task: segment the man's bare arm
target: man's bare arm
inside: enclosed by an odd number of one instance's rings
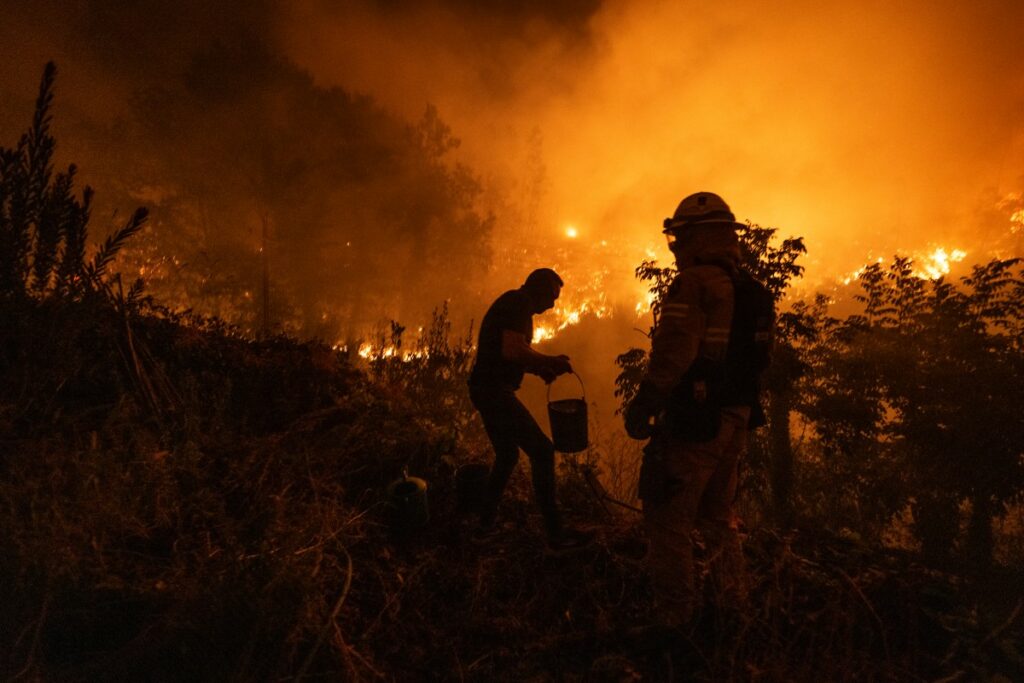
[[[509,330],[502,330],[502,357],[507,360],[521,363],[527,372],[540,375],[551,374],[557,375],[573,371],[568,356],[563,355],[555,356],[543,354],[531,348],[525,336],[521,333]]]

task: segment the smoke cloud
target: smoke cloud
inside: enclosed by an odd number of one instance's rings
[[[277,301],[296,302],[303,311],[298,326],[317,333],[318,319],[369,321],[382,315],[415,318],[450,296],[457,316],[479,318],[486,301],[538,265],[553,265],[567,276],[566,297],[589,287],[628,304],[640,295],[631,270],[644,257],[668,260],[659,225],[684,195],[697,190],[717,191],[739,217],[807,238],[807,286],[825,286],[876,257],[946,248],[966,251],[970,262],[1022,246],[1010,220],[1024,189],[1024,40],[1024,5],[1010,0],[884,3],[705,3],[600,1],[475,3],[464,0],[409,2],[378,0],[221,3],[85,1],[10,7],[0,35],[0,56],[6,66],[0,103],[0,129],[9,141],[25,123],[42,63],[53,58],[60,68],[56,125],[62,155],[81,164],[84,178],[100,189],[98,220],[143,202],[154,207],[154,245],[181,254],[175,266],[206,277],[206,291],[237,292],[237,308],[257,293],[262,225],[269,220],[272,270]],[[181,274],[176,285],[183,296],[200,289]],[[184,248],[202,242],[205,256]]]
[[[638,247],[652,244],[662,258],[668,258],[656,232],[683,195],[702,188],[717,191],[731,203],[738,216],[808,238],[808,279],[822,282],[854,269],[870,257],[943,247],[963,249],[981,260],[1010,229],[1009,215],[982,216],[1024,182],[1024,42],[1020,38],[1024,7],[1015,2],[777,3],[731,2],[708,4],[610,1],[556,19],[523,7],[489,17],[459,15],[459,2],[383,14],[376,4],[346,3],[344,12],[310,1],[289,15],[282,32],[287,52],[324,82],[344,84],[370,93],[395,110],[412,112],[425,100],[433,101],[466,139],[466,152],[477,167],[523,173],[522,148],[531,131],[539,131],[547,179],[542,228],[555,240],[569,223],[586,239],[621,238]],[[505,159],[519,160],[517,167],[501,168]]]

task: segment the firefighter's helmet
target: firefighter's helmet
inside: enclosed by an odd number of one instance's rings
[[[716,194],[709,192],[698,192],[685,197],[679,204],[673,216],[664,220],[663,227],[670,240],[690,228],[701,226],[722,225],[729,225],[733,227],[742,227],[742,224],[737,223],[734,215],[724,200]]]

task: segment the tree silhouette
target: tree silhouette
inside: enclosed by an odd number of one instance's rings
[[[956,285],[942,279],[928,280],[915,276],[911,259],[897,256],[888,267],[873,263],[859,276],[861,311],[841,321],[825,318],[823,308],[817,311],[818,330],[803,356],[810,370],[800,388],[804,396],[799,408],[816,427],[821,452],[841,487],[836,512],[857,508],[861,522],[876,530],[901,506],[909,504],[914,512],[914,527],[926,558],[948,563],[956,546],[961,505],[968,502],[971,513],[965,545],[969,559],[983,569],[992,559],[991,521],[1000,504],[1020,492],[1021,454],[1024,449],[1024,427],[1018,411],[1024,396],[1024,358],[1021,332],[1024,322],[1020,260],[995,260],[976,267]]]

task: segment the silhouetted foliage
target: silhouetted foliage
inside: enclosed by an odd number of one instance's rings
[[[253,334],[261,328],[263,266],[268,265],[270,330],[333,341],[356,335],[386,314],[400,318],[448,298],[463,300],[472,292],[488,261],[492,218],[479,208],[480,180],[454,153],[461,143],[435,107],[427,106],[419,120],[405,121],[382,107],[370,97],[314,83],[307,73],[255,40],[245,45],[219,44],[193,54],[184,65],[184,77],[138,93],[130,103],[127,128],[139,141],[129,152],[132,174],[117,179],[124,197],[146,195],[160,209],[158,219],[129,252],[131,267],[145,270],[150,290],[166,305],[218,316]],[[452,265],[458,264],[462,277],[452,278]]]
[[[1018,680],[1024,672],[1017,621],[1024,609],[982,609],[966,595],[964,582],[893,554],[820,532],[753,530],[746,545],[751,571],[751,608],[737,613],[708,609],[688,637],[669,642],[650,628],[651,596],[640,562],[643,550],[636,517],[606,513],[594,546],[566,559],[541,553],[526,476],[514,476],[503,505],[516,528],[494,544],[473,543],[454,503],[456,468],[478,458],[484,439],[461,421],[472,414],[463,382],[472,358],[471,336],[453,340],[446,306],[410,346],[403,325],[392,321],[361,372],[352,357],[324,344],[274,336],[255,342],[222,321],[163,309],[110,274],[111,258],[140,224],[132,220],[87,259],[87,200],[73,200],[72,173],[53,175],[46,150],[51,69],[47,70],[36,129],[18,150],[3,150],[3,277],[0,350],[0,676],[13,680],[413,680],[456,677],[479,680],[673,680],[681,670],[696,680]],[[865,293],[879,316],[829,319],[825,299],[795,306],[779,323],[806,416],[816,409],[836,427],[821,443],[854,459],[872,442],[902,466],[937,463],[922,457],[928,448],[956,464],[914,477],[914,487],[941,481],[948,499],[997,500],[1014,487],[1014,469],[1002,484],[979,477],[974,463],[948,443],[945,425],[971,430],[999,460],[1021,443],[1014,432],[988,433],[1012,415],[993,401],[1018,400],[1022,332],[1019,263],[997,262],[978,268],[960,288],[875,277]],[[430,481],[430,523],[410,534],[387,528],[388,488],[405,469]],[[585,483],[569,478],[586,470],[562,468],[564,512],[593,519],[600,509]],[[781,293],[803,245],[793,240],[774,261]],[[979,409],[953,410],[965,371],[979,382],[965,394]],[[820,477],[832,499],[845,499],[843,487],[827,472]],[[1016,387],[988,384],[1003,371]],[[895,366],[911,370],[903,377],[880,376]],[[871,481],[848,493],[864,498]],[[920,379],[943,390],[929,395]],[[697,547],[699,566],[712,561]]]
[[[844,501],[860,510],[860,521],[875,531],[903,505],[912,505],[916,530],[926,556],[945,561],[956,547],[959,504],[969,501],[972,515],[965,544],[973,561],[983,566],[992,559],[991,519],[1002,503],[1021,491],[1021,455],[1024,450],[1024,427],[1018,413],[1024,399],[1024,363],[1020,332],[1024,318],[1020,260],[996,260],[975,267],[957,286],[942,279],[928,280],[914,274],[912,260],[897,256],[887,268],[875,263],[865,268],[859,279],[863,311],[840,321],[821,317],[815,341],[806,351],[812,371],[804,384],[800,410],[814,423],[823,456],[846,486],[834,502]]]
[[[87,228],[92,192],[87,186],[80,201],[73,196],[73,183],[77,168],[73,164],[64,172],[54,173],[52,157],[56,146],[50,131],[55,65],[49,62],[44,71],[31,127],[13,149],[0,148],[0,295],[10,300],[30,297],[38,300],[79,298],[90,292],[105,291],[112,296],[107,279],[109,265],[126,242],[142,228],[148,213],[139,208],[124,226],[107,239],[91,260],[87,260]]]
[[[406,328],[396,321],[390,321],[388,329],[375,340],[366,353],[371,377],[385,389],[402,393],[404,399],[418,405],[421,413],[429,418],[444,434],[444,438],[453,448],[456,440],[470,433],[482,436],[477,415],[469,400],[466,385],[475,356],[472,326],[463,338],[452,339],[448,305],[444,303],[432,312],[430,324],[419,331],[419,336],[409,345],[405,338]]]

